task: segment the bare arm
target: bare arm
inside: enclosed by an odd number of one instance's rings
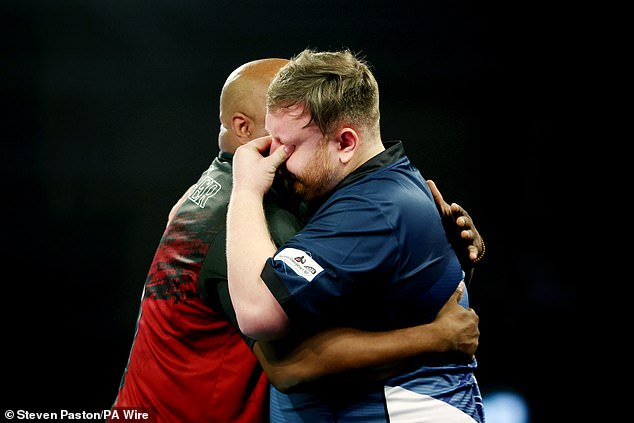
[[[450,308],[455,306],[475,320],[475,332],[471,332],[471,341],[463,341],[470,338],[450,338],[450,332],[437,322],[426,325],[389,332],[362,332],[354,329],[338,328],[321,333],[290,348],[280,347],[289,343],[282,341],[256,343],[254,349],[272,383],[281,390],[288,390],[307,384],[312,384],[335,377],[337,381],[346,380],[346,375],[357,380],[378,380],[397,373],[407,361],[423,354],[460,350],[456,345],[462,345],[462,351],[467,351],[467,356],[473,355],[477,344],[477,317],[474,312],[463,308],[454,300]],[[286,158],[282,155],[272,160],[273,154],[266,159],[259,153],[269,146],[260,139],[241,147],[234,157],[234,185],[228,215],[227,251],[229,278],[229,289],[241,329],[246,335],[261,340],[279,339],[288,327],[288,318],[259,276],[266,259],[274,254],[275,248],[269,237],[262,206],[262,196],[272,181],[273,172],[269,172],[270,180],[267,187],[257,182],[266,180],[267,172],[261,169],[274,169]],[[437,202],[443,199],[436,188],[434,195]],[[258,178],[254,177],[254,170],[266,176]],[[443,310],[437,318],[442,322]],[[449,205],[449,212],[445,216],[453,216]],[[468,353],[468,348],[473,348],[473,352]],[[455,219],[452,228],[458,223]]]
[[[271,137],[261,137],[241,146],[237,149],[233,159],[233,187],[227,214],[227,268],[229,291],[241,332],[256,340],[271,340],[278,339],[286,335],[289,329],[289,320],[286,314],[260,276],[266,260],[275,254],[276,247],[270,237],[263,207],[263,196],[271,186],[277,168],[288,156],[284,148],[280,148],[266,157],[262,154],[270,148]]]
[[[473,309],[465,309],[457,303],[463,288],[461,284],[458,291],[450,298],[432,323],[414,327],[383,332],[366,332],[349,328],[337,328],[329,329],[299,343],[289,350],[272,343],[256,343],[254,350],[273,385],[284,392],[311,384],[332,380],[337,383],[381,380],[394,375],[405,365],[415,358],[423,359],[426,354],[453,351],[472,357],[477,349],[479,337],[478,317]],[[455,203],[447,203],[433,181],[429,180],[428,184],[443,220],[443,224],[451,242],[466,270],[472,275],[474,264],[484,256],[484,243],[467,211]]]
[[[468,360],[475,354],[479,338],[478,317],[473,309],[467,309],[457,304],[465,286],[461,283],[459,287],[442,308],[433,322],[414,327],[381,332],[366,332],[349,328],[334,328],[319,333],[287,350],[276,343],[257,342],[254,347],[254,351],[271,383],[281,391],[287,392],[310,385],[314,386],[324,382],[335,383],[360,383],[385,379],[396,374],[413,359],[425,359],[424,354],[454,351],[461,353]]]

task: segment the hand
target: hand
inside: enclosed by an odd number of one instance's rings
[[[479,317],[472,308],[466,308],[460,305],[459,301],[465,288],[465,284],[462,280],[456,290],[438,313],[433,323],[437,326],[440,336],[446,336],[450,351],[459,351],[473,358],[479,343]]]
[[[484,253],[484,242],[467,211],[462,207],[456,203],[449,204],[443,199],[442,195],[433,180],[426,180],[435,201],[448,237],[462,264],[471,266],[481,259]]]
[[[248,190],[259,194],[263,196],[270,188],[273,182],[277,168],[289,157],[292,152],[294,147],[290,146],[284,146],[276,149],[268,155],[264,155],[270,150],[272,140],[270,136],[265,136],[253,140],[239,147],[234,154],[233,163],[233,190]]]

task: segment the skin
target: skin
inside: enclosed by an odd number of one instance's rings
[[[325,378],[334,376],[341,377],[348,372],[361,369],[367,370],[364,374],[376,378],[389,376],[388,363],[404,362],[427,352],[460,351],[470,358],[475,353],[479,341],[478,317],[473,310],[461,307],[458,303],[462,291],[460,287],[446,304],[432,323],[388,332],[364,332],[349,328],[336,328],[321,333],[311,338],[282,347],[279,343],[256,342],[254,351],[272,384],[282,391],[288,391]],[[268,85],[275,74],[288,60],[282,59],[263,59],[243,65],[230,74],[223,88],[220,99],[220,125],[218,144],[222,151],[233,152],[256,139],[264,140],[270,131],[266,128],[265,97]],[[456,218],[464,218],[463,232],[476,230],[466,212]],[[295,160],[290,162],[291,167],[305,165],[300,159],[308,160],[303,156],[297,155]],[[450,209],[450,205],[443,201],[441,209]],[[268,182],[272,184],[274,169]],[[279,144],[270,149],[275,153]],[[258,203],[261,209],[262,203],[261,196]],[[271,145],[262,148],[261,154]],[[457,221],[450,226],[457,228]],[[269,186],[260,192],[265,193]],[[377,369],[374,373],[369,369]]]
[[[455,249],[459,252],[458,246],[466,247],[467,256],[459,254],[458,257],[465,272],[465,282],[469,285],[473,277],[475,269],[474,264],[484,256],[484,241],[475,227],[469,214],[463,207],[456,203],[447,203],[433,180],[426,180],[427,184],[432,194],[443,221],[445,228],[455,225],[455,231],[447,231],[450,240]]]
[[[470,215],[463,207],[456,203],[447,203],[433,180],[426,180],[442,217],[446,219],[453,220],[459,231],[460,238],[466,242],[466,247],[468,251],[468,256],[472,263],[483,253],[483,241],[479,233],[473,224]]]
[[[280,147],[284,147],[289,153],[285,163],[286,170],[300,180],[305,180],[304,189],[310,191],[306,193],[301,193],[305,200],[310,200],[319,197],[334,189],[335,185],[347,175],[371,158],[385,149],[379,137],[372,137],[363,143],[360,135],[362,131],[352,126],[343,127],[336,134],[325,139],[323,135],[301,103],[287,108],[269,112],[266,117],[266,126],[271,136],[271,150],[275,151]],[[247,189],[252,187],[260,193],[269,189],[263,184],[249,184],[247,180]],[[241,178],[236,178],[240,184],[246,182]],[[251,156],[256,162],[258,157]]]
[[[457,304],[464,290],[464,283],[462,283],[439,312],[434,322],[425,325],[383,332],[365,332],[350,328],[337,328],[326,330],[297,344],[290,349],[278,347],[275,343],[259,341],[255,344],[254,351],[270,381],[279,391],[288,392],[322,384],[326,386],[335,378],[335,383],[353,385],[362,384],[366,381],[383,380],[398,373],[401,368],[418,359],[424,360],[424,352],[462,351],[469,359],[475,354],[479,332],[477,325],[478,317],[472,309],[466,309]],[[451,332],[464,332],[468,326],[470,335],[452,339],[446,335]]]
[[[228,213],[228,229],[227,244],[229,280],[229,292],[233,299],[240,328],[247,335],[256,339],[272,340],[287,336],[290,330],[290,321],[281,306],[260,277],[263,263],[276,252],[276,247],[270,239],[262,207],[263,197],[270,187],[278,167],[284,162],[287,170],[305,185],[304,196],[307,201],[329,192],[347,175],[367,161],[384,150],[378,131],[374,131],[343,124],[332,134],[323,135],[303,105],[299,103],[279,110],[267,111],[266,126],[270,134],[238,148],[234,157],[233,190]],[[250,257],[249,263],[244,263],[240,256]],[[263,153],[269,150],[271,154],[266,157]],[[240,251],[240,255],[231,253]]]
[[[309,201],[329,192],[346,176],[373,157],[384,150],[378,131],[357,127],[348,123],[342,124],[333,134],[323,135],[301,102],[289,107],[267,111],[266,126],[270,135],[253,141],[239,148],[234,159],[234,189],[228,215],[228,231],[227,246],[229,269],[230,291],[241,330],[250,337],[263,340],[274,340],[287,336],[290,332],[290,322],[286,313],[260,277],[263,263],[275,254],[276,246],[271,242],[262,211],[262,198],[271,185],[277,168],[284,162],[286,170],[294,177],[293,188]],[[443,215],[453,215],[457,208],[444,204]],[[434,189],[436,201],[443,199],[432,180],[429,185]],[[459,236],[466,238],[475,235],[467,230]],[[250,257],[249,263],[244,263],[241,257]],[[241,256],[233,255],[232,251],[239,251]],[[264,155],[264,151],[271,151],[270,155]]]

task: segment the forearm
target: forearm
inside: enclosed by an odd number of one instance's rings
[[[276,300],[262,280],[260,276],[263,266],[267,259],[275,253],[275,246],[270,238],[265,218],[261,196],[248,190],[233,191],[229,206],[227,217],[227,264],[229,287],[229,291],[240,328],[246,335],[258,339],[267,339],[274,338],[283,334],[285,315]]]
[[[435,353],[449,351],[453,345],[434,323],[414,327],[382,332],[365,332],[349,328],[336,328],[325,331],[303,341],[286,353],[271,343],[256,343],[254,350],[272,384],[281,391],[289,391],[313,384],[317,384],[324,379],[345,383],[352,380],[358,382],[361,373],[364,381],[379,381],[396,374],[412,359],[427,353]]]

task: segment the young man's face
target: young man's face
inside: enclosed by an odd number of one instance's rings
[[[326,193],[332,189],[340,179],[337,177],[338,163],[336,152],[337,144],[335,140],[326,139],[307,113],[304,113],[304,106],[301,104],[267,113],[266,118],[266,127],[272,138],[271,152],[281,145],[292,145],[296,148],[285,163],[285,168],[281,172],[287,180],[286,182],[295,193],[306,200],[310,200]]]

